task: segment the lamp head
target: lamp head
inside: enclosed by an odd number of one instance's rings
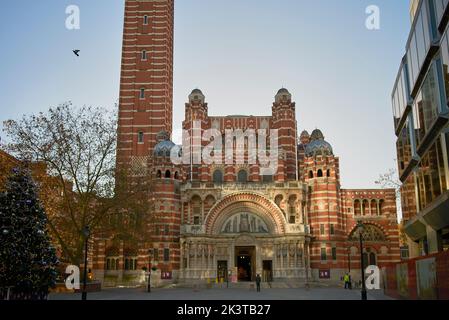
[[[363,231],[364,227],[364,225],[362,221],[360,220],[358,220],[357,223],[357,227],[359,231]]]
[[[86,225],[83,229],[83,231],[82,229],[83,234],[86,238],[89,237],[90,233],[90,230],[89,226]]]

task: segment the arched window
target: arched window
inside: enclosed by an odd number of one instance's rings
[[[327,169],[326,174],[327,177],[330,177],[331,173],[330,174],[330,169]]]
[[[139,131],[138,134],[138,144],[143,144],[144,142],[144,133],[143,131]]]
[[[246,170],[240,170],[238,173],[237,179],[238,183],[247,183],[248,181],[248,174]]]
[[[365,224],[362,233],[362,237],[364,241],[371,242],[382,242],[386,241],[386,237],[383,231],[378,227],[374,225],[370,224]],[[355,227],[351,233],[349,237],[349,241],[359,241],[359,231],[357,227]]]
[[[216,184],[222,184],[223,182],[223,172],[220,170],[215,170],[213,174],[213,182]]]
[[[364,252],[363,255],[363,259],[364,265],[366,268],[369,264],[369,256],[367,252]]]
[[[320,168],[317,173],[317,175],[319,178],[323,177],[323,172]]]
[[[202,215],[202,201],[200,197],[196,195],[191,199],[192,213],[191,211],[192,215],[193,224],[195,225],[199,225],[203,222],[201,221]]]
[[[314,178],[314,175],[312,170],[310,170],[309,173],[309,178],[312,179]]]
[[[357,215],[361,215],[361,204],[360,200],[356,199],[355,201],[354,199],[354,205],[353,203],[354,209],[354,215],[359,216]]]
[[[378,214],[379,216],[385,214],[385,202],[382,198],[379,202],[379,210]]]
[[[171,178],[171,174],[170,170],[167,170],[165,173],[165,178]]]
[[[377,265],[377,263],[376,254],[373,252],[372,251],[369,255],[369,264],[372,265]]]
[[[146,61],[147,59],[147,51],[145,50],[143,50],[141,54],[141,59],[142,61]]]
[[[137,270],[137,258],[135,257],[131,257],[129,258],[125,258],[125,270],[128,270],[133,271]]]
[[[216,202],[215,198],[211,195],[208,195],[205,200],[204,203],[204,211],[205,213],[209,212],[212,207],[213,207]]]
[[[297,214],[296,205],[296,195],[295,197],[294,195],[290,197],[288,202],[289,204],[289,223],[293,224],[296,223],[296,212]]]
[[[179,180],[179,175],[178,171],[176,171],[174,177],[174,179]]]
[[[106,265],[105,266],[106,270],[118,270],[119,266],[119,251],[117,247],[110,247],[105,250],[106,261]]]
[[[362,203],[362,215],[368,215],[369,213],[369,205],[368,200],[363,200]]]
[[[378,215],[377,206],[377,201],[373,199],[373,200],[370,201],[370,211],[372,215]]]
[[[277,195],[275,198],[275,202],[278,207],[281,207],[281,203],[283,199],[283,196],[281,195]]]
[[[161,178],[162,177],[162,173],[161,170],[158,170],[157,173],[157,178]]]

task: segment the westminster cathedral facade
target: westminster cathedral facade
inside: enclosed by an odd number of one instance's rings
[[[90,261],[95,278],[102,281],[104,286],[143,284],[149,271],[153,285],[237,282],[252,282],[259,273],[265,282],[303,283],[315,281],[338,281],[348,271],[355,279],[359,274],[361,253],[367,265],[381,266],[399,260],[399,238],[397,220],[395,189],[365,189],[351,190],[341,188],[339,158],[321,130],[299,131],[295,103],[291,92],[285,88],[275,91],[271,109],[267,116],[252,116],[238,115],[210,116],[206,95],[197,88],[186,97],[182,127],[186,132],[213,130],[222,134],[224,141],[228,130],[277,131],[278,153],[276,171],[271,174],[262,174],[260,163],[248,161],[241,163],[174,163],[173,153],[188,154],[190,150],[171,142],[173,106],[173,44],[174,0],[126,0],[119,110],[117,166],[129,168],[132,174],[151,180],[153,191],[150,197],[152,219],[148,224],[149,236],[141,242],[131,242],[111,234],[96,237],[93,242],[93,252]],[[363,222],[364,250],[360,252],[356,225],[359,220]],[[204,150],[208,143],[200,140],[197,147]],[[249,161],[248,143],[243,157]],[[195,146],[195,142],[190,141],[189,147]]]

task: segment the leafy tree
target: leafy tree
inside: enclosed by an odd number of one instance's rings
[[[88,107],[75,108],[69,102],[37,115],[25,116],[19,121],[8,120],[4,124],[4,130],[12,141],[6,148],[21,160],[45,163],[50,177],[42,180],[42,197],[48,212],[51,233],[58,242],[62,253],[62,260],[79,266],[83,261],[84,239],[82,231],[84,226],[89,226],[93,234],[111,231],[123,233],[127,238],[144,237],[141,233],[147,230],[143,218],[149,218],[147,201],[150,190],[150,183],[146,177],[134,177],[124,168],[116,169],[117,123],[117,118],[115,113],[105,109]],[[137,220],[141,223],[128,223]]]

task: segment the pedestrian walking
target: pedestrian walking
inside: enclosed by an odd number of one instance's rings
[[[260,274],[257,274],[256,279],[257,292],[258,292],[262,291],[260,289],[261,283],[261,279],[262,281]]]

